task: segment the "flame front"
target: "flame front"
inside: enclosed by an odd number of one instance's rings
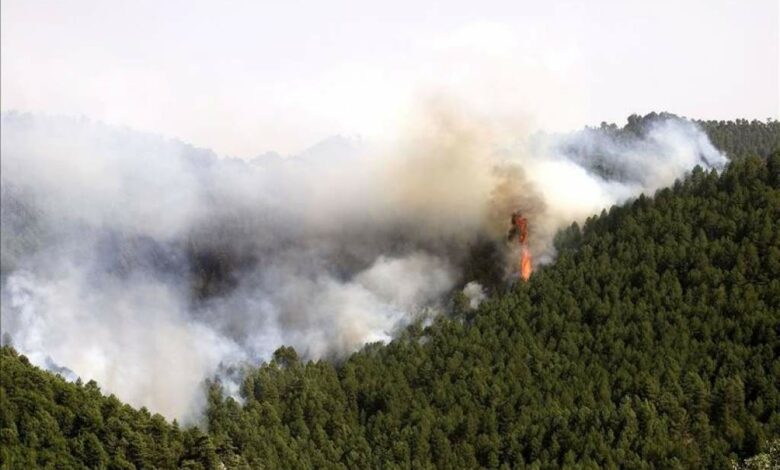
[[[520,261],[519,272],[521,277],[525,282],[529,279],[533,271],[532,264],[532,256],[528,247],[528,220],[519,212],[512,213],[511,222],[512,227],[508,237],[510,241],[516,237],[520,246]]]
[[[532,257],[530,251],[527,246],[521,246],[520,275],[523,280],[526,281],[529,279],[533,271],[532,266]]]

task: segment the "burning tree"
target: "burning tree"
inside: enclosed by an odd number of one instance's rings
[[[520,246],[520,257],[519,272],[521,277],[525,282],[529,279],[532,273],[532,259],[530,251],[528,247],[528,221],[519,211],[515,211],[511,217],[511,227],[508,236],[508,240],[511,241],[516,238]]]

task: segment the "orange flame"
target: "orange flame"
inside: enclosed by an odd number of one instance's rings
[[[509,239],[516,237],[521,248],[521,254],[519,270],[521,278],[525,281],[529,279],[533,271],[532,264],[532,257],[527,243],[528,239],[528,220],[519,212],[514,212],[511,217],[511,221],[512,227],[509,233]]]
[[[521,277],[524,281],[528,281],[533,271],[532,266],[532,257],[530,251],[524,244],[521,249],[520,273]]]

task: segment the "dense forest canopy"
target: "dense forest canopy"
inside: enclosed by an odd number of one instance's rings
[[[696,120],[692,121],[703,129],[712,143],[732,161],[754,156],[765,159],[773,152],[780,148],[780,121],[771,118],[766,121],[740,119],[733,121]],[[593,128],[589,127],[573,134],[567,139],[563,142],[575,140],[577,136],[590,134],[611,136],[615,142],[631,144],[645,136],[654,128],[665,121],[685,119],[673,114],[664,112],[658,113],[653,112],[643,116],[635,115],[628,116],[626,125],[620,127],[613,123],[602,122],[599,127]],[[582,156],[581,161],[583,165],[597,167],[602,161],[602,154],[610,149],[590,147]],[[573,146],[569,151],[583,151],[582,146]],[[614,168],[605,168],[603,170],[608,172]]]
[[[757,120],[748,121],[743,119],[739,119],[735,121],[694,121],[704,128],[713,144],[725,152],[733,160],[753,156],[766,158],[780,147],[780,121],[771,119],[764,122]]]
[[[766,121],[739,119],[733,121],[701,120],[692,120],[703,128],[712,142],[717,148],[726,153],[731,160],[735,160],[752,156],[766,158],[773,152],[780,148],[780,121],[769,117]],[[620,133],[626,135],[642,135],[653,124],[666,119],[680,119],[677,115],[665,112],[659,113],[652,112],[644,116],[635,115],[628,116],[626,125],[620,128],[615,123],[609,124],[603,121],[597,130],[604,132]]]
[[[72,383],[36,368],[7,345],[0,354],[0,435],[2,468],[516,468],[725,468],[756,455],[746,467],[777,457],[780,430],[780,133],[777,121],[701,122],[715,144],[733,159],[722,174],[695,169],[688,178],[651,196],[643,196],[561,231],[556,238],[557,261],[537,271],[529,282],[498,290],[474,311],[461,296],[454,297],[450,313],[429,323],[415,323],[390,344],[370,344],[340,362],[303,362],[293,348],[279,348],[271,361],[247,372],[238,399],[227,396],[218,380],[207,384],[208,403],[202,428],[183,428],[143,409],[137,410],[101,393],[96,383]],[[665,115],[632,116],[624,128],[603,124],[598,132],[640,132],[644,124]]]

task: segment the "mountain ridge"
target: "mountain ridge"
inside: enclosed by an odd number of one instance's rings
[[[732,462],[763,452],[780,433],[780,393],[775,379],[780,374],[780,236],[775,222],[780,219],[780,152],[770,156],[737,158],[722,174],[695,169],[688,178],[649,197],[643,196],[559,232],[556,241],[558,260],[536,272],[531,281],[492,297],[474,311],[456,296],[451,314],[428,323],[415,323],[389,345],[369,345],[341,362],[302,362],[293,348],[279,348],[271,361],[250,372],[241,386],[242,403],[225,396],[218,381],[210,383],[204,433],[196,428],[182,429],[143,409],[135,411],[111,397],[102,397],[96,383],[71,383],[36,369],[9,347],[3,347],[0,399],[3,468],[67,465],[76,468],[239,468],[320,467],[324,468],[609,467],[692,467],[729,468]]]

